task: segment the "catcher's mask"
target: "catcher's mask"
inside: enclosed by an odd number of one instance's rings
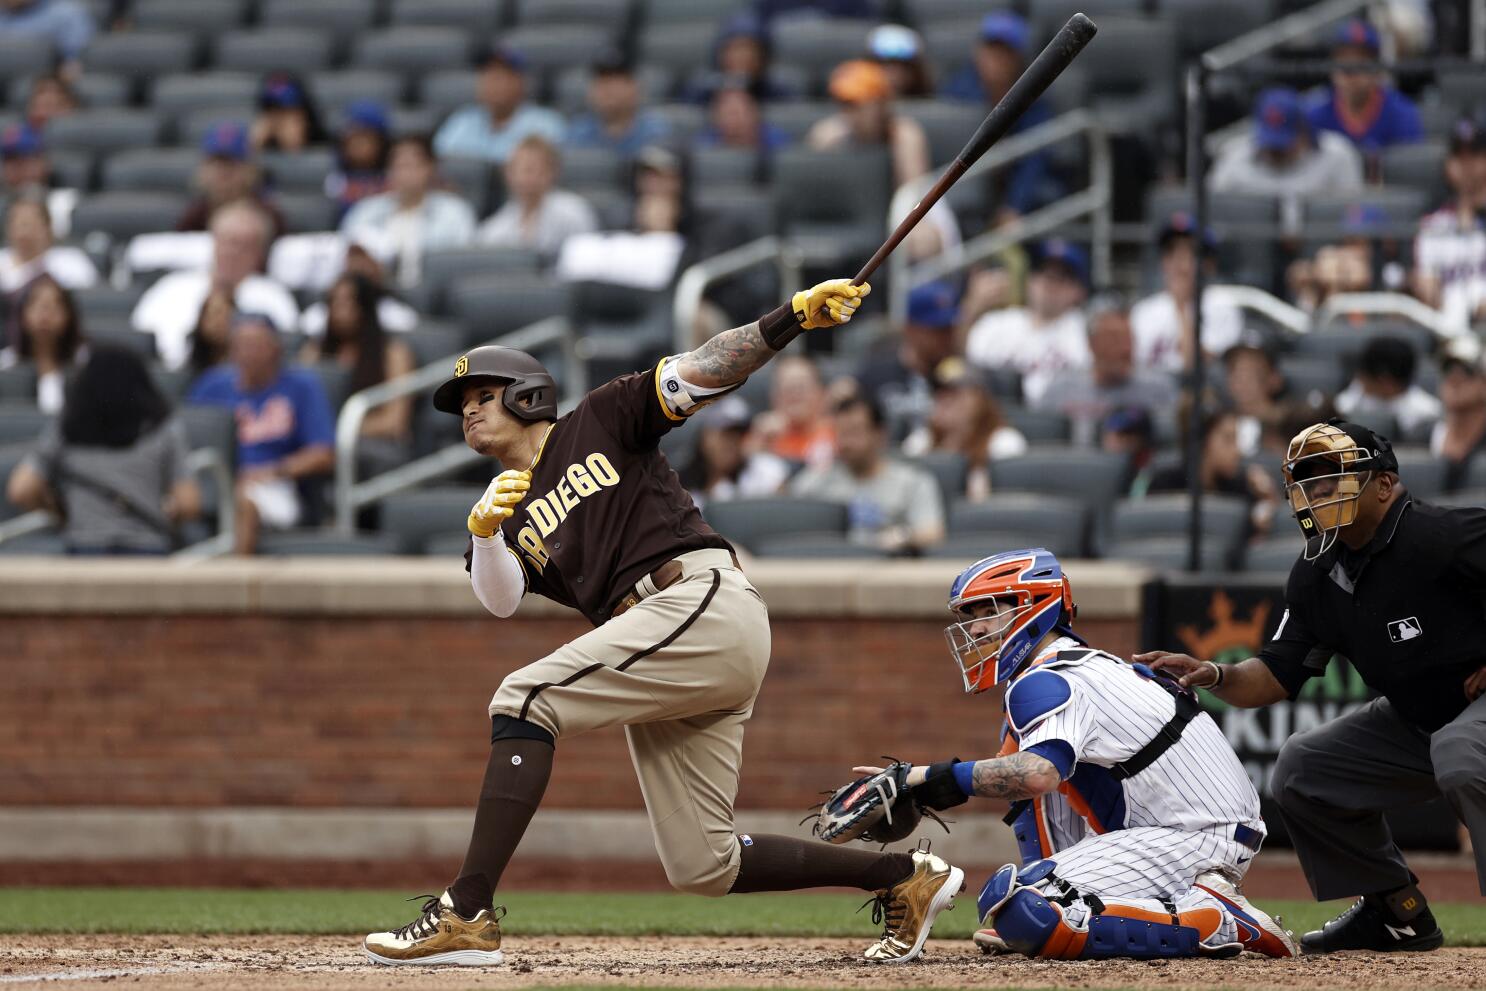
[[[1388,441],[1362,426],[1334,418],[1305,428],[1290,441],[1282,468],[1287,495],[1293,514],[1307,542],[1302,557],[1313,562],[1333,546],[1341,529],[1355,522],[1362,490],[1381,472],[1397,472],[1397,460]]]
[[[951,587],[948,605],[957,620],[944,630],[951,654],[955,658],[967,693],[978,693],[1011,679],[1032,657],[1032,650],[1047,633],[1054,630],[1070,635],[1075,612],[1070,584],[1055,556],[1044,548],[1030,548],[986,557],[960,574]]]

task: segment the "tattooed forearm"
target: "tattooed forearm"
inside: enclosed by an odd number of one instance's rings
[[[718,334],[681,358],[678,371],[686,382],[705,388],[722,388],[742,381],[772,358],[777,352],[763,340],[757,321]]]
[[[1058,771],[1051,762],[1035,754],[1015,753],[1007,756],[977,761],[973,771],[973,793],[979,796],[1017,800],[1039,796],[1056,788],[1060,782]]]

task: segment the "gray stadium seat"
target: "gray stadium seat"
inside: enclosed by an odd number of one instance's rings
[[[1068,417],[1062,413],[1054,410],[1033,409],[1018,405],[1007,404],[1003,406],[1003,412],[1010,424],[1023,434],[1029,443],[1035,444],[1050,443],[1063,443],[1071,440],[1071,427]]]
[[[483,496],[485,486],[439,486],[398,493],[388,497],[380,503],[380,530],[395,546],[397,553],[408,554],[424,553],[428,542],[453,530],[464,530],[463,524],[473,505]],[[462,553],[464,534],[460,535]]]
[[[489,162],[480,159],[445,157],[439,161],[440,174],[453,191],[464,197],[480,218],[490,212],[492,176],[496,173]]]
[[[973,561],[1001,552],[1031,547],[1044,547],[1056,556],[1067,559],[1083,556],[1082,540],[1078,534],[1056,530],[1042,531],[1022,528],[1008,529],[989,528],[963,531],[950,535],[944,543],[928,550],[924,556],[934,559],[963,560]]]
[[[198,148],[207,132],[224,123],[234,123],[243,127],[250,127],[256,112],[252,104],[240,104],[233,106],[223,106],[204,108],[192,111],[176,119],[173,123],[175,144],[191,148]]]
[[[319,381],[322,388],[331,405],[332,410],[338,410],[350,393],[350,370],[333,360],[325,359],[310,365],[297,366],[313,373]]]
[[[1379,208],[1386,218],[1386,222],[1412,231],[1417,225],[1418,219],[1429,209],[1426,192],[1410,188],[1371,188],[1361,194],[1352,194],[1332,197],[1320,196],[1308,196],[1303,199],[1303,212],[1308,235],[1312,225],[1321,225],[1328,228],[1339,229],[1349,209],[1360,203]]]
[[[867,49],[867,37],[873,26],[868,20],[838,18],[820,18],[792,21],[786,29],[772,33],[771,58],[783,64],[813,67],[815,75],[812,85],[815,92],[823,94],[826,78],[838,63],[863,56]]]
[[[250,0],[134,0],[128,12],[134,30],[188,32],[203,36],[243,24],[251,6]]]
[[[982,10],[969,15],[946,15],[927,22],[920,22],[919,29],[924,41],[924,50],[939,79],[947,80],[972,66],[975,49],[979,43],[980,23],[986,11]]]
[[[560,185],[568,189],[581,189],[604,188],[622,190],[626,185],[628,166],[626,159],[617,152],[604,148],[569,148],[562,151]]]
[[[104,284],[92,287],[72,290],[72,296],[86,328],[95,322],[102,321],[127,322],[143,292],[143,286],[121,289]]]
[[[1448,467],[1443,458],[1435,456],[1425,447],[1410,447],[1396,446],[1395,452],[1399,465],[1400,478],[1410,493],[1432,502],[1444,493]]]
[[[190,188],[201,163],[201,154],[195,148],[140,148],[121,151],[104,158],[102,174],[102,188],[106,191],[143,191],[174,192]]]
[[[773,176],[782,231],[786,234],[816,237],[838,249],[842,261],[864,251],[869,253],[881,240],[891,183],[891,169],[887,154],[880,150],[817,151],[791,148],[779,152],[774,159]]]
[[[51,71],[55,60],[54,52],[46,42],[31,35],[0,35],[0,78],[28,77]]]
[[[180,404],[196,375],[190,368],[167,369],[157,364],[152,364],[149,369],[150,375],[156,387],[172,405]]]
[[[898,111],[911,117],[921,124],[929,141],[931,165],[942,166],[952,161],[964,145],[969,136],[975,132],[985,115],[985,107],[977,103],[929,99],[925,100],[902,100],[897,105]]]
[[[913,458],[905,458],[906,463],[913,465],[926,471],[933,476],[946,510],[954,502],[965,497],[968,466],[965,457],[957,452],[945,452],[933,452]]]
[[[736,0],[645,0],[644,7],[647,24],[664,24],[695,23],[714,30],[723,19],[737,8]]]
[[[1147,12],[1150,6],[1147,0],[1039,0],[1031,8],[1037,16],[1036,26],[1041,30],[1041,38],[1046,39],[1075,12],[1084,12],[1103,26],[1101,18],[1137,16]]]
[[[406,343],[413,351],[416,364],[420,367],[439,362],[452,361],[465,350],[465,336],[462,328],[454,324],[421,321],[413,332],[401,335],[398,339]]]
[[[1176,25],[1169,20],[1128,17],[1099,18],[1099,44],[1089,46],[1080,57],[1079,68],[1088,74],[1091,110],[1148,133],[1154,127],[1174,117],[1178,87]],[[1063,19],[1050,18],[1039,4],[1039,24],[1043,25],[1044,37],[1051,37],[1050,25],[1061,26]]]
[[[259,22],[267,28],[305,27],[327,31],[340,38],[346,38],[369,29],[377,20],[377,0],[314,0],[310,3],[303,0],[262,0],[259,15]]]
[[[16,445],[32,445],[37,441],[46,425],[53,421],[53,417],[40,411],[34,401],[23,400],[0,404],[0,448]]]
[[[1061,533],[1075,547],[1082,548],[1088,507],[1076,497],[1010,492],[996,492],[978,503],[960,499],[951,504],[947,519],[947,530],[952,535],[993,531],[1020,532],[1039,535]],[[1025,537],[1011,548],[1045,545]]]
[[[185,193],[145,192],[128,191],[124,192],[105,192],[82,198],[75,207],[72,217],[73,229],[80,231],[103,231],[118,240],[146,233],[175,230],[177,219],[185,209],[189,198]]]
[[[499,0],[393,0],[390,20],[392,25],[441,26],[459,28],[478,38],[489,37],[502,25],[503,3]]]
[[[1274,0],[1158,0],[1160,13],[1177,23],[1181,49],[1184,55],[1194,56],[1270,22],[1274,15]]]
[[[831,103],[817,101],[791,101],[780,103],[771,103],[763,106],[763,117],[766,122],[784,132],[794,141],[803,140],[809,130],[817,122],[832,114],[835,108]]]
[[[340,123],[336,120],[346,105],[361,100],[371,100],[388,107],[402,101],[405,89],[404,82],[400,74],[374,69],[351,69],[353,70],[315,72],[308,77],[307,85],[314,99],[327,119],[327,125]]]
[[[287,233],[310,233],[337,230],[339,209],[336,203],[322,193],[302,193],[277,193],[273,201],[284,217]]]
[[[1442,67],[1435,78],[1444,103],[1459,113],[1465,113],[1479,108],[1482,95],[1483,76],[1477,67],[1464,67],[1457,69],[1449,67]]]
[[[1443,141],[1431,140],[1422,142],[1394,145],[1383,149],[1381,156],[1381,171],[1384,182],[1391,186],[1401,186],[1425,192],[1432,203],[1443,199],[1448,188],[1444,174],[1444,163],[1446,156],[1446,145]]]
[[[1151,495],[1140,499],[1122,499],[1115,505],[1110,517],[1106,547],[1117,545],[1122,547],[1148,539],[1167,537],[1185,539],[1190,519],[1190,501],[1185,493]],[[1248,533],[1249,509],[1246,503],[1234,497],[1210,495],[1203,498],[1201,518],[1205,541],[1223,549],[1227,561],[1232,561]],[[1119,556],[1106,550],[1105,557]]]
[[[353,63],[356,67],[381,69],[408,73],[426,72],[466,64],[470,58],[473,39],[458,28],[436,27],[402,27],[363,34],[357,39],[354,48]]]
[[[814,534],[831,532],[845,534],[847,526],[847,507],[843,504],[821,500],[786,497],[708,503],[704,515],[711,526],[730,541],[751,549],[759,540],[783,535],[807,533]]]
[[[396,543],[386,535],[370,533],[343,534],[329,530],[300,529],[280,532],[266,532],[260,537],[257,550],[259,556],[287,557],[292,556],[389,556],[397,553]]]
[[[590,59],[615,41],[613,35],[607,28],[586,24],[553,24],[549,23],[516,28],[504,33],[502,43],[524,56],[532,69],[544,72],[564,68],[572,64],[575,58]]]
[[[690,22],[651,18],[646,27],[641,30],[638,41],[640,59],[643,63],[663,67],[678,78],[684,78],[698,71],[710,68],[716,26],[709,22]]]
[[[1356,327],[1343,325],[1299,335],[1294,340],[1295,355],[1338,361],[1354,361],[1372,338],[1380,336],[1401,337],[1413,345],[1416,352],[1422,355],[1432,350],[1434,339],[1432,332],[1420,326],[1406,323],[1395,323]]]
[[[610,33],[610,37],[617,37],[627,26],[633,4],[628,0],[513,0],[514,21],[521,26],[546,24],[569,25],[586,25],[599,27]]]
[[[576,332],[583,341],[584,354],[590,362],[611,363],[598,369],[616,374],[639,367],[651,361],[654,351],[664,351],[673,339],[669,291],[663,290],[653,291],[606,283],[584,281],[573,284],[573,316]],[[603,374],[594,374],[595,380],[603,381]]]
[[[255,103],[260,85],[257,75],[238,72],[211,72],[178,74],[160,77],[152,83],[149,103],[154,109],[167,114],[179,114],[202,108]]]
[[[261,73],[288,71],[304,74],[329,67],[334,42],[327,33],[301,27],[224,32],[216,39],[214,65],[217,69]]]
[[[90,326],[87,332],[88,340],[95,345],[105,345],[124,348],[132,351],[142,358],[152,361],[156,358],[157,343],[153,334],[135,330],[125,325],[103,326]]]
[[[990,463],[992,491],[1043,493],[1073,497],[1098,510],[1106,508],[1122,495],[1128,465],[1126,457],[1119,453],[1089,450],[1059,445],[1033,446],[1021,457],[996,460]]]
[[[1244,570],[1250,572],[1288,574],[1304,548],[1304,541],[1288,519],[1277,517],[1275,522],[1276,528],[1283,531],[1254,542],[1245,547],[1242,554]]]
[[[125,105],[130,101],[133,87],[132,82],[124,77],[101,72],[95,73],[89,72],[71,83],[83,107],[94,108]],[[19,76],[12,79],[6,88],[8,92],[7,102],[12,106],[19,108],[24,106],[34,80],[32,76]],[[0,78],[4,78],[4,73],[0,71]]]
[[[390,133],[394,138],[414,134],[432,134],[436,129],[442,117],[437,112],[427,108],[415,106],[397,106],[391,108],[388,113]]]
[[[921,31],[947,19],[977,20],[991,10],[1013,6],[1005,3],[991,3],[986,0],[902,0],[902,8],[908,23]],[[975,38],[977,34],[966,35],[967,40]]]
[[[753,184],[759,182],[762,172],[762,157],[757,150],[722,147],[696,148],[692,153],[692,179],[702,187],[720,184]]]
[[[1120,560],[1144,564],[1163,571],[1180,572],[1186,570],[1188,555],[1188,540],[1184,537],[1163,536],[1117,541],[1106,546],[1103,556],[1106,560]],[[1230,570],[1230,561],[1226,551],[1213,540],[1204,540],[1201,561],[1201,570],[1205,572],[1225,572]]]
[[[237,458],[237,428],[233,410],[221,406],[183,404],[176,410],[186,430],[188,444],[191,450],[212,449],[230,470],[235,466]]]
[[[53,179],[63,188],[70,188],[85,192],[94,189],[95,166],[96,160],[94,152],[84,149],[54,149],[49,154]]]
[[[473,344],[510,332],[547,317],[568,315],[571,291],[567,285],[545,276],[521,273],[466,276],[455,279],[448,288],[449,307],[465,327],[468,341]]]
[[[653,108],[656,114],[664,120],[670,129],[669,143],[674,146],[688,144],[707,124],[707,112],[703,107],[688,103],[662,103]]]
[[[502,248],[470,247],[427,252],[422,259],[422,277],[419,285],[405,294],[408,302],[421,312],[434,313],[447,312],[446,290],[456,280],[467,276],[509,272],[538,273],[542,257],[534,251],[521,248]]]
[[[83,58],[88,72],[97,71],[111,73],[135,79],[152,78],[162,75],[190,70],[196,64],[198,47],[196,38],[189,33],[162,31],[130,31],[99,34],[92,40]]]
[[[66,542],[55,529],[26,534],[0,543],[0,554],[14,556],[40,556],[49,557],[60,556],[66,553]],[[0,499],[0,512],[5,504]]]
[[[18,364],[0,371],[0,404],[15,402],[33,402],[36,396],[37,376],[32,365]],[[0,473],[0,481],[7,477],[5,473]]]
[[[888,557],[887,553],[873,546],[854,542],[844,535],[836,533],[825,533],[819,534],[806,532],[756,539],[753,553],[759,558],[789,558],[822,560],[839,559],[882,559]]]
[[[259,161],[274,187],[287,192],[323,192],[326,177],[336,166],[334,153],[328,149],[308,148],[295,153],[275,152],[271,151],[260,153]]]
[[[47,128],[47,140],[50,147],[83,150],[95,153],[110,153],[132,148],[146,148],[159,144],[163,131],[162,118],[150,111],[107,108],[96,110],[83,110],[51,121]]]
[[[467,532],[446,531],[431,537],[424,543],[422,552],[425,556],[438,557],[461,558],[469,546],[470,538]]]
[[[1346,386],[1348,375],[1344,364],[1336,360],[1318,356],[1296,355],[1285,355],[1280,359],[1279,367],[1291,394],[1302,398],[1316,391],[1332,396]]]
[[[423,75],[418,82],[418,100],[424,106],[444,114],[475,101],[478,71],[462,67],[446,68]]]

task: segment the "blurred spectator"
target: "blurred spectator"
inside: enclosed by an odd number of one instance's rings
[[[1430,452],[1447,464],[1446,488],[1454,491],[1464,485],[1468,467],[1472,459],[1486,450],[1486,374],[1478,358],[1456,351],[1449,351],[1441,362],[1440,394],[1442,417],[1432,430],[1429,440]]]
[[[760,18],[766,22],[776,18],[809,17],[875,18],[878,14],[878,5],[871,0],[755,0],[755,8]]]
[[[735,396],[728,396],[694,416],[696,441],[692,458],[679,473],[683,484],[699,507],[704,509],[710,503],[775,495],[782,489],[790,474],[790,464],[783,459],[749,443],[750,414],[746,402]]]
[[[201,193],[188,205],[176,224],[176,231],[210,231],[213,216],[220,207],[241,200],[251,200],[271,220],[270,242],[283,234],[286,228],[283,216],[264,194],[262,171],[252,157],[247,129],[240,124],[228,121],[213,125],[204,136],[201,145],[202,159],[195,181]]]
[[[42,137],[28,125],[16,123],[0,128],[0,194],[9,196],[28,189],[41,190],[45,197],[55,236],[63,239],[70,231],[71,213],[79,197],[79,190],[56,187],[49,158]]]
[[[900,335],[892,335],[877,345],[855,377],[860,388],[883,408],[892,437],[901,437],[923,424],[934,401],[931,379],[940,364],[956,352],[955,332],[960,294],[952,282],[941,280],[914,287],[909,294],[907,315]]]
[[[0,293],[13,293],[43,273],[49,275],[65,288],[71,289],[92,287],[98,280],[98,273],[88,255],[77,247],[54,245],[51,218],[44,198],[33,192],[23,194],[12,200],[5,212],[5,247],[0,252]]]
[[[26,124],[42,133],[50,121],[75,113],[80,106],[80,102],[71,84],[58,73],[39,75],[32,81],[26,101],[25,110]]]
[[[537,133],[555,143],[561,141],[565,125],[562,117],[554,111],[526,101],[525,58],[515,51],[498,46],[488,49],[478,62],[477,102],[454,111],[438,130],[433,144],[439,156],[465,157],[504,162],[522,138]]]
[[[834,424],[827,412],[827,394],[817,366],[805,355],[783,355],[772,363],[773,374],[770,384],[770,408],[754,418],[753,427],[764,448],[787,460],[814,466],[828,465],[835,452]]]
[[[1272,354],[1256,340],[1243,339],[1225,351],[1222,357],[1227,395],[1234,408],[1239,449],[1244,457],[1252,457],[1259,453],[1266,427],[1277,422],[1282,415],[1281,398],[1285,390],[1285,382]]]
[[[943,89],[943,95],[951,99],[982,103],[988,110],[1000,101],[1025,68],[1030,33],[1025,19],[1008,11],[987,14],[982,21],[973,64],[950,79]],[[1049,150],[1041,149],[1020,158],[1007,170],[998,170],[994,181],[1000,184],[996,192],[997,222],[1005,222],[1056,200],[1066,191],[1055,175]],[[1016,134],[1043,124],[1053,117],[1045,100],[1037,100],[1015,122],[1008,133]]]
[[[271,236],[271,219],[257,204],[246,200],[225,205],[214,214],[211,224],[213,251],[211,267],[208,271],[185,270],[173,272],[158,280],[143,294],[132,313],[131,323],[135,329],[155,335],[157,353],[167,369],[182,368],[189,355],[189,339],[206,299],[214,290],[230,294],[238,311],[263,313],[282,329],[294,328],[300,312],[289,290],[260,273]]]
[[[1007,419],[999,403],[974,368],[957,355],[940,361],[933,375],[933,405],[927,421],[907,437],[902,448],[904,455],[916,457],[935,452],[954,452],[965,458],[968,469],[965,492],[944,494],[950,499],[963,498],[978,502],[988,497],[991,490],[989,462],[1024,455],[1028,447],[1026,439]]]
[[[363,244],[354,241],[347,246],[342,273],[365,277],[379,288],[378,319],[383,330],[396,333],[405,333],[415,329],[420,319],[418,312],[385,290],[385,272],[380,262]],[[309,337],[318,337],[324,333],[328,317],[326,304],[323,299],[310,304],[300,317],[298,330]]]
[[[893,97],[899,99],[928,99],[936,95],[932,69],[924,50],[923,40],[917,32],[905,26],[893,24],[883,24],[874,28],[868,37],[868,53],[886,72]]]
[[[928,141],[921,125],[913,118],[894,112],[887,72],[875,62],[859,59],[842,63],[830,74],[829,93],[838,106],[837,112],[817,122],[807,133],[806,142],[811,148],[825,149],[886,147],[891,155],[894,185],[900,185],[926,173],[930,166]]]
[[[1361,157],[1346,138],[1331,132],[1313,133],[1305,118],[1297,92],[1279,86],[1262,92],[1255,103],[1253,128],[1249,134],[1230,140],[1221,150],[1208,177],[1209,188],[1215,192],[1246,193],[1284,198],[1289,211],[1298,213],[1298,200],[1311,195],[1335,195],[1360,190],[1363,182]]]
[[[282,344],[273,321],[260,314],[240,313],[233,321],[230,342],[230,363],[208,371],[192,385],[187,399],[190,403],[225,407],[235,414],[238,442],[234,553],[253,554],[262,528],[281,530],[300,524],[305,515],[304,495],[299,486],[300,481],[329,473],[334,467],[334,414],[318,378],[311,370],[283,367]]]
[[[364,198],[383,192],[386,188],[387,161],[390,143],[389,125],[384,108],[374,101],[364,100],[347,105],[336,141],[336,168],[326,179],[324,193],[338,203],[341,220],[350,208]]]
[[[723,79],[714,89],[709,100],[709,123],[696,135],[695,142],[698,147],[720,147],[756,150],[767,155],[790,144],[789,135],[780,128],[764,120],[757,100],[742,78]]]
[[[711,69],[691,81],[686,88],[689,96],[697,102],[705,102],[725,81],[746,88],[758,102],[796,98],[801,95],[781,85],[767,73],[770,57],[768,26],[751,12],[737,12],[724,20],[713,43]]]
[[[1143,497],[1149,489],[1153,473],[1152,464],[1155,452],[1155,431],[1149,412],[1143,406],[1114,409],[1107,414],[1099,427],[1098,447],[1103,451],[1125,455],[1127,459],[1127,473],[1124,489],[1127,495],[1133,498]]]
[[[387,336],[378,318],[378,306],[382,293],[377,284],[364,276],[347,274],[337,279],[326,294],[327,322],[323,337],[307,343],[299,356],[302,363],[312,365],[322,360],[332,361],[350,373],[349,392],[355,393],[412,372],[416,364],[412,350],[404,341]],[[361,436],[404,447],[411,435],[412,397],[405,397],[374,407],[362,421]]]
[[[525,247],[555,257],[565,240],[571,235],[596,231],[599,226],[597,215],[587,200],[575,193],[556,188],[560,167],[559,150],[543,137],[532,134],[518,144],[503,168],[507,197],[502,207],[480,225],[474,238],[478,243],[491,246]]]
[[[1170,376],[1154,369],[1137,366],[1134,361],[1134,340],[1129,309],[1117,299],[1100,299],[1093,304],[1087,319],[1087,336],[1090,364],[1086,367],[1069,368],[1057,374],[1034,406],[1060,412],[1069,418],[1074,444],[1095,445],[1102,422],[1115,408],[1145,408],[1155,420],[1169,416],[1175,393],[1174,384]]]
[[[1311,259],[1298,259],[1288,266],[1286,276],[1292,303],[1312,313],[1332,296],[1344,293],[1371,291],[1376,288],[1400,289],[1403,280],[1401,268],[1395,263],[1383,263],[1377,243],[1377,233],[1388,225],[1386,215],[1376,204],[1350,204],[1342,219],[1342,236],[1337,243],[1321,246]]]
[[[869,399],[857,394],[838,401],[832,413],[838,449],[835,460],[825,467],[809,467],[794,478],[789,486],[792,495],[838,502],[847,505],[849,533],[853,541],[896,554],[911,554],[944,542],[945,530],[942,500],[935,478],[922,469],[888,457],[885,422],[879,407]]]
[[[201,495],[186,466],[188,446],[185,428],[156,387],[142,359],[128,349],[102,346],[93,350],[70,385],[58,422],[47,425],[36,449],[13,471],[7,486],[9,501],[25,509],[47,508],[62,516],[62,535],[70,555],[164,555],[178,544],[178,524],[200,515]]]
[[[280,72],[270,74],[263,79],[258,98],[258,110],[249,133],[250,143],[255,152],[271,151],[298,153],[313,145],[323,144],[327,137],[318,112],[302,80],[295,75]]]
[[[1457,121],[1452,130],[1444,173],[1454,198],[1422,220],[1414,248],[1416,291],[1423,301],[1442,310],[1451,321],[1462,327],[1486,316],[1486,114]]]
[[[43,413],[54,414],[62,410],[67,376],[82,356],[86,345],[76,304],[71,295],[49,275],[42,275],[33,280],[13,302],[13,344],[0,351],[0,369],[29,364],[35,370],[37,407]]]
[[[1380,151],[1391,145],[1421,141],[1424,136],[1419,112],[1412,102],[1388,83],[1386,74],[1377,65],[1380,58],[1379,36],[1375,28],[1364,20],[1354,19],[1341,24],[1333,43],[1331,59],[1338,64],[1331,72],[1331,87],[1311,100],[1305,115],[1313,133],[1332,132],[1347,138],[1367,158],[1370,170],[1376,173]]]
[[[1414,382],[1417,360],[1413,346],[1403,338],[1380,335],[1370,339],[1359,356],[1353,381],[1335,398],[1336,409],[1350,420],[1366,422],[1366,418],[1380,414],[1392,417],[1404,436],[1417,436],[1441,416],[1441,401]]]
[[[185,366],[193,380],[208,370],[226,361],[229,354],[231,324],[235,316],[235,311],[232,298],[228,292],[219,289],[211,292],[201,305],[195,326],[189,337],[189,355]]]
[[[571,121],[564,139],[565,146],[575,148],[602,148],[632,157],[646,146],[664,141],[670,134],[670,126],[666,119],[655,111],[642,107],[639,84],[628,61],[617,52],[609,52],[592,65],[587,99],[588,111]]]
[[[396,283],[403,286],[416,285],[421,277],[422,256],[425,252],[468,245],[475,234],[476,218],[470,204],[458,195],[435,188],[438,172],[432,145],[425,135],[408,135],[397,138],[390,148],[387,192],[364,198],[346,214],[341,231],[350,239],[381,239],[389,245],[396,259]]]
[[[0,0],[0,37],[39,36],[47,40],[60,61],[60,71],[69,78],[76,77],[82,70],[81,58],[96,30],[92,17],[86,5],[76,0]]]
[[[1203,419],[1198,475],[1202,490],[1210,494],[1236,496],[1249,506],[1249,537],[1268,533],[1279,502],[1279,489],[1275,481],[1257,464],[1245,462],[1238,445],[1237,419],[1232,410],[1220,408],[1207,411]],[[1189,468],[1185,463],[1155,473],[1148,488],[1151,493],[1188,491]],[[1183,434],[1182,451],[1186,451],[1185,433],[1191,428],[1186,415],[1181,414],[1180,425]]]
[[[1216,245],[1211,231],[1202,231],[1200,242],[1192,215],[1180,211],[1167,220],[1159,236],[1160,266],[1163,289],[1135,303],[1131,310],[1131,322],[1135,337],[1135,362],[1140,368],[1180,374],[1191,367],[1194,348],[1193,328],[1196,272],[1199,259],[1209,280],[1216,274]],[[1242,332],[1242,318],[1238,309],[1208,290],[1204,294],[1202,317],[1202,341],[1205,355],[1219,355],[1236,343]]]
[[[978,318],[967,332],[965,354],[972,363],[985,368],[1011,368],[1021,373],[1024,398],[1031,404],[1040,402],[1055,377],[1064,370],[1087,368],[1090,362],[1085,319],[1081,307],[1087,297],[1089,274],[1087,254],[1080,248],[1060,240],[1045,241],[1026,283],[1027,306],[994,310]]]

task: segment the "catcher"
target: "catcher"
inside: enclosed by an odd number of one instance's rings
[[[1247,950],[1278,958],[1295,955],[1291,934],[1244,898],[1237,887],[1265,836],[1257,794],[1218,726],[1175,681],[1091,647],[1074,633],[1071,587],[1055,557],[1042,547],[993,555],[962,571],[951,587],[949,607],[956,619],[945,631],[967,693],[1005,687],[1005,723],[1000,756],[982,760],[855,769],[869,775],[837,793],[821,814],[817,831],[837,841],[877,829],[911,828],[921,810],[950,808],[972,796],[1010,799],[1022,864],[1004,866],[986,883],[978,899],[983,928],[974,938],[987,952],[1013,951],[1040,958],[1231,956]]]

